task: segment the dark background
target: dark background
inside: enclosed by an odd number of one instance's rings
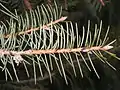
[[[34,83],[34,79],[30,78],[27,81],[26,78],[24,75],[24,70],[23,68],[19,68],[18,70],[20,74],[19,74],[22,80],[20,83],[8,81],[7,83],[4,79],[4,76],[1,71],[0,74],[0,90],[120,90],[120,62],[114,58],[108,57],[108,58],[110,62],[117,70],[115,71],[111,68],[108,66],[103,64],[99,61],[98,60],[94,60],[95,67],[101,78],[99,80],[96,76],[94,72],[89,72],[88,73],[85,68],[85,72],[87,72],[87,74],[85,74],[83,78],[82,79],[79,72],[77,76],[78,77],[74,77],[72,73],[70,72],[70,68],[67,68],[66,70],[69,83],[69,85],[66,85],[64,79],[58,75],[57,71],[56,70],[53,74],[53,81],[52,85],[49,81],[49,77],[46,75],[47,76],[43,79],[39,78],[36,85]],[[90,19],[93,24],[97,23],[98,24],[99,24],[101,19],[103,22],[103,28],[105,30],[109,24],[110,26],[110,32],[109,37],[112,39],[117,39],[116,43],[114,45],[115,49],[114,47],[113,51],[119,58],[120,54],[120,29],[120,9],[119,11],[120,5],[120,0],[104,0],[105,4],[100,11],[94,9],[96,8],[92,7],[91,8],[91,3],[87,3],[86,1],[88,0],[58,0],[57,2],[59,6],[63,6],[63,15],[67,15],[68,17],[68,21],[76,22],[79,24],[79,28],[84,25],[85,26]],[[10,10],[11,10],[13,13],[16,8],[19,14],[24,14],[24,10],[28,10],[23,0],[0,0],[0,2]],[[51,0],[29,0],[31,5],[33,9],[35,9],[37,5],[45,4],[47,3],[51,4],[54,2]],[[6,22],[4,21],[10,18],[9,17],[3,13],[1,11],[0,14],[0,21]],[[1,7],[0,7],[1,10],[3,8]]]

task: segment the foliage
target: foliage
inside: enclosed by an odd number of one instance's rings
[[[75,25],[71,22],[69,22],[65,21],[66,17],[61,16],[62,12],[62,8],[58,7],[56,3],[53,7],[50,5],[43,5],[39,6],[34,10],[26,11],[24,15],[18,15],[17,11],[15,11],[15,13],[10,12],[9,10],[0,3],[0,4],[4,10],[0,10],[9,16],[10,16],[10,20],[5,21],[8,23],[1,22],[0,29],[0,57],[1,63],[0,67],[2,72],[4,72],[5,77],[6,81],[8,80],[11,84],[10,80],[14,80],[20,83],[24,83],[27,82],[21,81],[27,78],[21,79],[19,79],[20,77],[19,71],[17,71],[20,67],[24,68],[25,73],[28,78],[26,79],[33,78],[34,78],[35,84],[37,84],[37,82],[41,81],[49,77],[51,83],[53,83],[53,81],[58,74],[59,77],[63,77],[66,84],[71,84],[70,80],[72,80],[72,77],[77,77],[80,73],[81,77],[79,78],[83,78],[84,76],[90,80],[88,77],[88,72],[91,71],[95,71],[93,72],[99,79],[100,77],[94,65],[94,61],[96,60],[100,60],[103,64],[106,64],[113,69],[116,70],[116,68],[112,66],[109,62],[109,59],[106,57],[109,55],[119,60],[120,58],[108,50],[113,48],[112,44],[117,40],[110,41],[109,37],[108,36],[110,26],[106,31],[106,35],[102,35],[102,20],[100,24],[95,24],[94,29],[95,30],[90,30],[94,28],[93,27],[92,28],[89,20],[87,28],[83,26],[82,33],[81,35],[79,28],[76,22]],[[64,20],[64,25],[59,22],[63,22]],[[33,80],[30,79],[32,82]]]

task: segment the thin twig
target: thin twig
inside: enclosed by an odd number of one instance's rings
[[[51,22],[52,23],[50,23],[46,25],[40,26],[42,27],[32,28],[28,30],[16,33],[15,36],[25,34],[31,33],[32,31],[36,31],[41,29],[50,30],[49,26],[50,26],[63,21],[67,19],[66,15],[65,17],[61,17],[61,18]],[[9,34],[8,35],[4,35],[4,38],[8,38],[13,35]]]
[[[85,48],[86,47],[80,48],[66,49],[56,49],[42,50],[33,50],[19,51],[20,52],[16,51],[9,51],[4,49],[0,49],[0,55],[14,55],[12,56],[17,55],[33,55],[36,54],[34,55],[41,54],[47,54],[60,53],[64,53],[77,52],[88,52],[94,50],[104,50],[102,51],[108,50],[114,47],[112,46],[103,46],[105,47],[97,46],[93,46],[95,47]]]
[[[105,2],[104,4],[103,0],[99,0],[102,5],[105,6]]]
[[[29,10],[33,9],[32,8],[31,4],[29,0],[24,0],[25,7]]]

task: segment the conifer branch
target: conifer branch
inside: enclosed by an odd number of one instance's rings
[[[82,30],[82,36],[79,32],[77,23],[73,25],[72,22],[65,22],[65,28],[62,24],[56,25],[56,24],[60,22],[65,20],[67,17],[61,17],[61,14],[59,14],[59,11],[57,6],[55,6],[55,9],[49,6],[47,8],[43,6],[34,11],[30,10],[30,11],[29,15],[26,11],[25,17],[11,14],[10,16],[14,16],[8,22],[8,26],[6,26],[3,22],[0,28],[1,32],[0,33],[0,56],[1,64],[0,69],[5,72],[6,81],[7,79],[8,75],[12,81],[13,79],[11,73],[9,70],[8,64],[10,64],[12,68],[17,81],[19,81],[16,68],[15,63],[19,66],[19,64],[23,64],[24,67],[27,75],[29,78],[29,72],[27,68],[28,65],[32,64],[33,68],[33,76],[36,84],[37,79],[36,81],[37,76],[36,69],[39,69],[39,74],[40,72],[41,77],[44,77],[44,72],[47,72],[49,75],[51,83],[52,83],[52,72],[57,69],[60,75],[60,76],[64,77],[66,84],[68,84],[65,68],[66,63],[69,64],[72,69],[75,76],[77,75],[76,72],[75,63],[74,65],[74,60],[76,60],[80,74],[83,78],[83,70],[82,65],[80,59],[82,59],[85,65],[89,71],[94,70],[95,73],[98,78],[100,78],[94,65],[91,56],[95,56],[100,60],[108,65],[113,68],[115,68],[107,62],[107,59],[103,52],[108,54],[119,60],[120,60],[117,56],[110,52],[109,50],[113,48],[112,44],[117,40],[114,40],[111,42],[107,44],[108,40],[109,26],[108,28],[105,35],[101,35],[102,29],[102,20],[98,28],[96,23],[94,31],[90,32],[90,27],[91,25],[89,20],[88,22],[87,31],[85,31],[86,26],[85,28],[84,25]],[[86,62],[86,58],[84,57],[88,57],[88,62]],[[18,18],[14,20],[13,21],[14,18]],[[91,69],[90,67],[91,64]]]
[[[53,21],[50,23],[46,25],[41,26],[43,27],[31,28],[31,29],[20,32],[18,32],[14,35],[13,36],[21,35],[24,34],[28,34],[33,31],[42,30],[40,29],[50,30],[49,26],[50,26],[63,21],[66,20],[67,17],[63,16],[65,17],[61,17],[60,19]],[[4,35],[4,38],[8,38],[13,35],[9,34],[8,35]]]
[[[51,50],[53,49],[45,50],[33,50],[19,51],[10,51],[2,49],[0,49],[0,55],[13,55],[11,56],[20,55],[35,55],[39,54],[37,55],[42,54],[53,54],[58,53],[56,54],[63,53],[69,53],[74,52],[72,53],[79,52],[89,52],[94,50],[94,51],[98,50],[103,51],[109,50],[113,48],[113,46],[110,46],[109,45],[102,47],[103,46],[98,46],[88,47],[90,48],[86,47],[81,48],[83,47],[79,48],[68,49],[70,48],[66,49],[55,49]]]

